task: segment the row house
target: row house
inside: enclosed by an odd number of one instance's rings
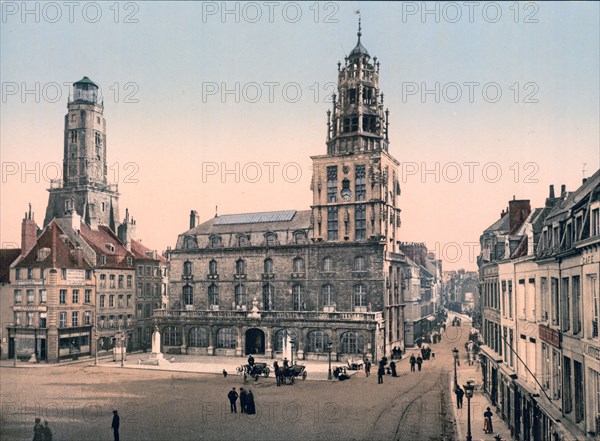
[[[503,215],[509,225],[495,224],[495,231],[486,230],[481,238],[482,252],[479,263],[483,323],[482,328],[485,344],[482,349],[482,371],[485,390],[498,408],[497,414],[507,421],[515,439],[539,440],[587,439],[586,435],[600,434],[598,369],[600,360],[598,337],[598,286],[600,229],[599,170],[574,192],[568,194],[563,186],[560,196],[555,197],[553,185],[543,208],[529,209],[527,201],[509,203],[508,213]],[[521,214],[515,214],[511,209],[520,204]],[[510,216],[516,216],[517,222],[510,227]]]
[[[57,362],[64,359],[71,359],[94,354],[92,329],[96,298],[95,279],[90,262],[86,259],[80,246],[71,240],[56,220],[48,224],[38,237],[38,229],[30,209],[22,223],[22,242],[21,255],[11,264],[12,296],[10,306],[14,319],[7,326],[9,344],[8,357],[37,361]]]

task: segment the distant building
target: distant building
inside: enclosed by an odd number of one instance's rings
[[[13,355],[13,348],[9,349],[9,338],[7,328],[13,326],[14,320],[13,308],[14,296],[14,280],[11,280],[10,265],[21,255],[21,249],[17,248],[13,249],[0,249],[0,359],[4,359],[8,358],[9,354]],[[14,340],[10,340],[12,341],[14,345]]]

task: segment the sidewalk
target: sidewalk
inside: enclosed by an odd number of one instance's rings
[[[475,389],[473,397],[471,400],[471,433],[473,441],[495,441],[495,436],[499,434],[502,436],[502,440],[512,440],[508,426],[500,417],[496,410],[482,390],[482,379],[481,370],[478,363],[469,366],[467,362],[465,351],[461,350],[459,354],[460,365],[457,369],[458,384],[464,389],[464,386],[470,379],[474,381]],[[452,371],[451,384],[451,394],[455,419],[457,423],[458,440],[465,440],[467,433],[467,411],[468,405],[466,395],[463,399],[463,405],[462,409],[457,409],[456,402],[456,395],[454,392],[454,380]],[[494,432],[491,434],[485,434],[483,430],[483,414],[489,406],[493,414],[492,420]],[[469,320],[466,316],[462,316],[465,324],[465,317]]]

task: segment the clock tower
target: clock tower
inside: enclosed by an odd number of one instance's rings
[[[119,196],[117,186],[108,183],[107,174],[106,120],[103,115],[103,103],[99,95],[98,85],[88,78],[87,76],[73,84],[73,97],[69,97],[68,112],[65,116],[63,169],[63,179],[51,182],[50,194],[44,222],[45,227],[54,217],[61,217],[72,211],[80,215],[89,226],[98,224],[108,225],[115,233],[117,225],[114,221],[120,219],[118,203]]]
[[[348,242],[374,241],[387,244],[388,251],[396,252],[401,211],[398,205],[400,191],[398,167],[400,163],[389,154],[388,122],[389,110],[384,110],[383,95],[379,87],[380,64],[375,57],[371,58],[367,50],[361,43],[361,26],[359,18],[358,42],[343,63],[338,62],[338,93],[333,95],[332,109],[327,111],[327,154],[311,157],[313,165],[313,176],[311,184],[313,195],[312,214],[313,236],[317,241],[330,242]]]

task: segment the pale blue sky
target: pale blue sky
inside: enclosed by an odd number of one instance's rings
[[[534,206],[542,204],[549,184],[565,184],[572,190],[580,183],[584,161],[590,176],[599,166],[599,6],[597,2],[540,3],[533,17],[538,23],[523,23],[525,16],[536,9],[533,3],[518,3],[519,22],[515,24],[512,3],[501,3],[502,16],[495,24],[478,7],[470,24],[466,7],[460,2],[462,17],[456,24],[448,22],[455,12],[440,2],[440,23],[431,15],[402,16],[403,9],[422,8],[422,2],[301,4],[302,17],[295,24],[285,20],[281,10],[295,11],[293,3],[277,4],[272,24],[268,19],[268,5],[258,2],[264,17],[255,24],[234,17],[202,16],[203,9],[221,8],[222,2],[136,2],[138,23],[122,23],[133,7],[121,2],[119,22],[115,24],[112,3],[101,3],[102,17],[96,24],[85,21],[79,8],[70,24],[65,6],[57,23],[44,22],[54,11],[40,9],[39,24],[33,15],[9,15],[16,2],[2,3],[1,47],[3,92],[14,83],[31,88],[40,82],[40,102],[32,95],[3,95],[1,118],[1,162],[39,164],[62,161],[62,132],[68,89],[56,103],[43,102],[42,89],[55,96],[51,83],[74,82],[86,74],[104,88],[109,164],[118,163],[122,211],[127,206],[138,220],[138,232],[148,246],[163,249],[175,243],[177,234],[186,229],[188,210],[197,208],[203,221],[214,214],[215,204],[221,213],[297,208],[306,210],[310,204],[310,155],[324,153],[327,84],[336,80],[337,64],[356,44],[356,16],[352,11],[361,9],[364,46],[381,61],[381,86],[390,114],[391,153],[402,163],[413,162],[433,168],[435,163],[498,162],[504,175],[497,183],[486,182],[479,173],[471,184],[465,177],[457,183],[407,176],[402,195],[404,241],[425,241],[432,248],[443,248],[445,244],[477,241],[481,230],[493,222],[512,196],[531,199]],[[1,242],[18,242],[21,214],[30,200],[41,222],[47,201],[46,182],[29,174],[24,182],[17,176],[3,176],[1,209]],[[202,161],[224,162],[232,167],[235,162],[298,162],[304,174],[297,183],[264,180],[251,185],[211,177],[202,182]],[[286,101],[278,88],[271,104],[265,95],[257,103],[235,102],[230,95],[224,104],[219,95],[202,98],[203,83],[232,84],[299,83],[303,96],[296,104]],[[498,83],[503,97],[496,103],[485,102],[478,87],[473,104],[464,96],[458,103],[422,101],[418,95],[402,97],[408,83],[432,87],[438,81],[441,87],[452,82]],[[136,162],[138,183],[123,182],[128,162]],[[533,169],[539,184],[523,183],[524,173]],[[520,83],[519,103],[513,102],[512,84]],[[536,103],[523,103],[524,96],[535,89]],[[136,103],[123,103],[124,96],[135,90]],[[511,165],[517,161],[521,171],[516,183]],[[446,267],[475,264],[463,259]],[[537,168],[522,169],[527,162],[535,162]],[[338,22],[324,23],[326,14]],[[111,86],[120,93],[116,102]],[[316,24],[314,13],[318,7],[320,14]],[[248,19],[254,11],[246,8]]]

